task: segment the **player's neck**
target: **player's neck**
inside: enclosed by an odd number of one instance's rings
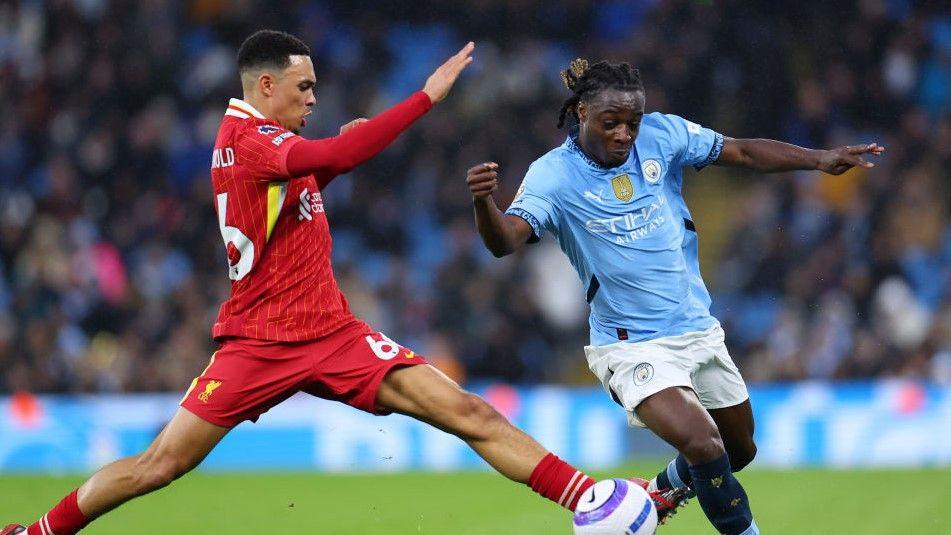
[[[254,108],[258,112],[268,119],[274,120],[267,102],[266,99],[261,98],[253,94],[244,93],[242,99],[242,100]]]
[[[577,138],[576,137],[576,142],[581,151],[592,161],[603,167],[611,167],[602,161],[595,154],[590,148],[590,144],[585,141],[583,137],[579,134]]]

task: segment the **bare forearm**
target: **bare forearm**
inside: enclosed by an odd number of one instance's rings
[[[487,248],[495,257],[502,257],[515,251],[519,244],[515,243],[516,239],[509,224],[506,220],[505,215],[496,205],[492,196],[474,198],[473,202],[476,224],[480,235]]]
[[[732,139],[727,142],[731,150],[723,152],[717,164],[724,165],[745,167],[760,172],[777,172],[797,170],[814,170],[819,168],[820,156],[824,151],[809,149],[778,141],[767,139]]]
[[[809,149],[790,144],[768,139],[740,139],[726,138],[716,165],[745,167],[761,172],[776,172],[796,170],[818,170],[835,175],[839,175],[857,166],[868,169],[874,167],[873,163],[864,158],[869,155],[878,156],[884,153],[885,147],[875,143],[844,146],[828,150]]]

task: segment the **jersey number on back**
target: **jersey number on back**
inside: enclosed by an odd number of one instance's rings
[[[229,271],[229,278],[233,280],[239,280],[246,276],[251,270],[254,257],[254,243],[237,227],[225,225],[228,193],[221,193],[216,196],[218,221],[221,235],[228,253]],[[236,251],[240,255],[235,262],[232,258],[232,253],[229,245],[233,245]]]

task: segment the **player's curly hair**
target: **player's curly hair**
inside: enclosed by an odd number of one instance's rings
[[[259,30],[247,38],[240,47],[238,53],[238,71],[243,74],[249,70],[264,67],[270,67],[283,70],[290,65],[290,55],[310,55],[310,49],[306,44],[296,37],[284,32],[272,30]]]
[[[589,66],[588,60],[581,58],[577,58],[570,63],[568,69],[561,71],[561,76],[566,87],[574,94],[565,101],[560,111],[558,128],[563,127],[567,116],[571,116],[578,120],[576,109],[577,104],[589,97],[596,94],[605,89],[612,88],[624,91],[635,91],[645,92],[639,70],[628,63],[610,63],[602,60]]]

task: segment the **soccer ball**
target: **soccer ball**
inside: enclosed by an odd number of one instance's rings
[[[651,535],[655,533],[657,525],[657,514],[653,502],[645,490],[638,485],[623,479],[611,479],[598,482],[585,491],[579,499],[573,518],[574,531],[575,535]]]

